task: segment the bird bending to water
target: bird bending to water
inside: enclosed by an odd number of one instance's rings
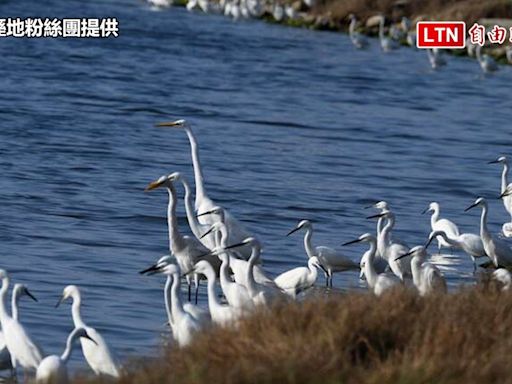
[[[422,297],[434,291],[446,292],[446,282],[441,272],[434,264],[425,261],[427,257],[427,253],[425,247],[420,245],[413,248],[407,253],[398,258],[412,256],[411,265],[411,269],[413,278],[413,282]]]
[[[498,282],[501,286],[501,290],[504,291],[509,291],[512,285],[512,276],[510,272],[506,269],[504,268],[499,268],[492,272],[492,279]]]
[[[80,291],[78,287],[74,285],[67,285],[64,289],[61,297],[56,306],[57,307],[67,299],[72,299],[72,317],[75,328],[81,328],[85,329],[89,337],[80,339],[83,354],[88,364],[95,374],[119,379],[120,375],[118,367],[107,343],[101,334],[94,328],[87,326],[83,320],[81,314],[81,306],[82,300]]]
[[[480,66],[482,70],[485,74],[496,72],[499,68],[494,59],[488,55],[486,54],[481,55],[482,46],[478,45],[476,48],[476,56]]]
[[[473,208],[478,207],[482,208],[480,228],[480,234],[484,247],[486,253],[493,262],[496,267],[512,267],[512,249],[509,243],[503,239],[492,236],[488,229],[487,224],[488,206],[487,202],[483,197],[479,197],[472,205],[465,209],[466,212]]]
[[[358,265],[348,257],[332,248],[323,246],[318,246],[314,247],[312,244],[313,226],[309,220],[301,220],[295,228],[290,231],[287,235],[288,236],[299,230],[303,229],[305,230],[304,241],[304,245],[308,258],[316,256],[320,262],[326,275],[326,286],[332,286],[332,278],[334,273],[358,269]]]
[[[431,231],[428,241],[425,245],[425,249],[431,244],[434,239],[439,239],[440,237],[450,246],[461,249],[469,255],[473,261],[474,271],[476,271],[477,264],[476,261],[477,258],[483,258],[487,257],[483,244],[481,237],[475,234],[469,233],[464,233],[459,235],[455,237],[449,237],[446,232],[441,230]]]
[[[349,21],[350,19],[349,31],[349,35],[351,40],[353,44],[356,48],[361,49],[366,48],[369,44],[367,39],[363,35],[356,31],[357,18],[354,14],[350,14],[348,17]]]
[[[199,151],[197,141],[190,125],[185,120],[181,119],[176,121],[160,123],[156,126],[163,127],[167,127],[184,129],[187,134],[190,144],[191,153],[195,179],[195,185],[196,189],[195,198],[195,208],[197,213],[201,213],[209,211],[218,205],[211,200],[207,194],[205,187],[201,162],[199,156]],[[240,242],[251,235],[242,224],[231,215],[225,208],[225,223],[228,229],[232,241],[236,242]],[[204,216],[200,218],[201,224],[213,224],[215,217],[209,216]],[[240,249],[239,252],[242,253],[245,259],[250,258],[250,249]]]
[[[315,284],[317,277],[317,268],[323,268],[317,257],[314,256],[309,258],[307,267],[297,267],[287,271],[277,276],[274,281],[279,288],[293,298],[295,298],[300,293],[310,288]]]
[[[342,244],[344,246],[360,242],[366,242],[370,244],[370,249],[364,253],[361,259],[361,267],[367,282],[369,290],[371,290],[375,295],[379,296],[387,290],[392,288],[401,284],[401,280],[396,275],[389,273],[377,273],[375,266],[375,260],[377,249],[377,242],[376,237],[368,233],[365,233],[355,240]]]
[[[72,353],[74,345],[79,338],[88,340],[94,344],[94,341],[88,334],[84,328],[75,328],[70,334],[67,339],[65,350],[61,356],[55,355],[51,355],[44,358],[37,367],[36,376],[36,384],[65,384],[69,383],[69,380],[67,367],[67,363]]]
[[[432,231],[442,231],[446,233],[448,237],[452,238],[456,238],[460,235],[459,230],[456,224],[449,220],[440,218],[440,207],[439,203],[435,202],[431,202],[428,208],[423,211],[423,214],[428,213],[432,213],[431,220],[431,227]],[[440,251],[442,247],[450,247],[450,244],[441,237],[438,237],[438,250]]]

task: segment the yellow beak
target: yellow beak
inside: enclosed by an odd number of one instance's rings
[[[157,180],[152,182],[145,188],[145,190],[143,191],[147,192],[152,190],[158,188],[163,185],[166,180],[160,181],[161,180]]]
[[[159,127],[172,127],[181,126],[183,125],[183,121],[182,120],[179,120],[175,121],[167,122],[157,123],[156,126]]]

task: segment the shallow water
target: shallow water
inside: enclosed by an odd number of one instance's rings
[[[475,60],[450,58],[448,67],[438,72],[430,71],[426,53],[405,49],[383,56],[374,41],[369,51],[355,51],[345,35],[288,28],[257,22],[234,23],[222,17],[190,13],[178,8],[156,13],[138,1],[1,1],[2,17],[116,17],[120,20],[121,38],[104,40],[2,39],[0,49],[3,59],[0,144],[2,217],[0,229],[2,264],[17,282],[26,282],[41,303],[22,302],[23,321],[48,353],[61,353],[71,322],[69,307],[53,308],[64,286],[73,282],[83,288],[85,320],[102,331],[120,357],[156,354],[165,330],[161,278],[139,277],[138,272],[167,251],[165,215],[167,196],[163,191],[143,194],[144,185],[163,174],[180,170],[193,180],[188,142],[184,132],[153,128],[155,122],[184,117],[195,124],[209,195],[228,208],[261,238],[265,246],[265,266],[273,275],[306,262],[301,235],[284,236],[302,218],[315,221],[315,244],[336,246],[376,227],[366,219],[365,204],[378,199],[388,200],[397,216],[396,235],[413,245],[423,243],[429,231],[429,217],[420,214],[432,199],[441,202],[443,216],[453,219],[464,232],[478,232],[478,212],[462,213],[478,194],[493,198],[498,195],[501,167],[485,164],[510,148],[510,68],[503,68],[497,76],[482,78]],[[459,253],[443,259],[451,287],[474,282],[471,263],[467,256]],[[508,217],[499,200],[490,201],[492,231],[497,231]],[[357,272],[336,276],[335,285],[342,288],[359,287]],[[364,248],[356,246],[345,249],[348,255],[358,260]],[[81,366],[81,353],[73,356],[74,367]],[[179,214],[183,229],[187,231],[182,205]]]

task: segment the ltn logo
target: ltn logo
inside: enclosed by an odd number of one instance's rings
[[[466,27],[464,22],[428,22],[424,21],[422,22],[418,22],[416,27],[417,37],[417,48],[465,48],[465,43]]]

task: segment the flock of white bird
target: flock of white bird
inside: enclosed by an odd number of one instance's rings
[[[195,197],[185,177],[177,172],[161,177],[147,186],[146,192],[165,187],[169,196],[167,214],[170,254],[162,257],[154,264],[140,273],[149,275],[160,274],[165,276],[164,301],[168,319],[174,340],[180,346],[187,346],[196,334],[212,324],[223,327],[236,326],[239,319],[257,308],[265,308],[277,302],[297,299],[301,293],[313,287],[317,279],[319,270],[325,274],[326,286],[332,286],[333,274],[350,270],[360,270],[360,277],[365,280],[369,290],[378,296],[390,288],[404,285],[417,290],[421,296],[434,291],[447,291],[445,278],[437,266],[428,261],[427,247],[436,240],[439,250],[444,247],[462,250],[470,256],[476,271],[478,261],[482,259],[496,268],[492,276],[500,282],[505,290],[511,288],[512,278],[506,268],[512,267],[512,245],[506,238],[512,236],[512,222],[503,224],[501,235],[490,234],[487,224],[488,204],[482,196],[466,209],[481,208],[480,234],[461,233],[456,224],[441,216],[439,203],[433,201],[423,213],[431,213],[431,231],[424,245],[410,247],[394,235],[395,216],[388,204],[382,200],[367,208],[375,208],[379,212],[366,218],[377,219],[376,234],[366,233],[344,244],[367,243],[369,248],[362,256],[359,263],[333,248],[312,245],[313,225],[309,220],[301,220],[287,235],[303,230],[307,263],[282,273],[273,279],[262,267],[261,244],[247,229],[224,208],[213,202],[206,192],[196,139],[190,125],[184,120],[158,124],[158,126],[184,129],[189,139],[195,178]],[[36,382],[42,384],[68,384],[67,362],[75,345],[80,342],[84,358],[95,374],[114,379],[120,377],[120,369],[107,344],[99,332],[85,323],[81,315],[81,295],[78,287],[72,285],[65,287],[57,306],[68,299],[72,301],[71,314],[75,326],[67,339],[62,355],[45,356],[20,320],[18,306],[21,297],[27,296],[37,301],[24,284],[14,284],[11,314],[7,310],[6,303],[10,282],[8,272],[0,269],[0,321],[2,329],[0,336],[0,369],[9,370],[15,378],[19,367],[27,375],[34,371]],[[508,183],[509,164],[505,156],[491,162],[503,165],[500,197],[512,219],[512,183]],[[185,211],[192,236],[184,235],[177,218],[177,183],[183,186]],[[207,282],[208,310],[197,305],[197,298],[200,281],[205,278]],[[188,299],[182,299],[182,279],[188,285]],[[195,303],[192,303],[192,288],[195,288]],[[222,293],[222,299],[217,295],[218,285]]]

